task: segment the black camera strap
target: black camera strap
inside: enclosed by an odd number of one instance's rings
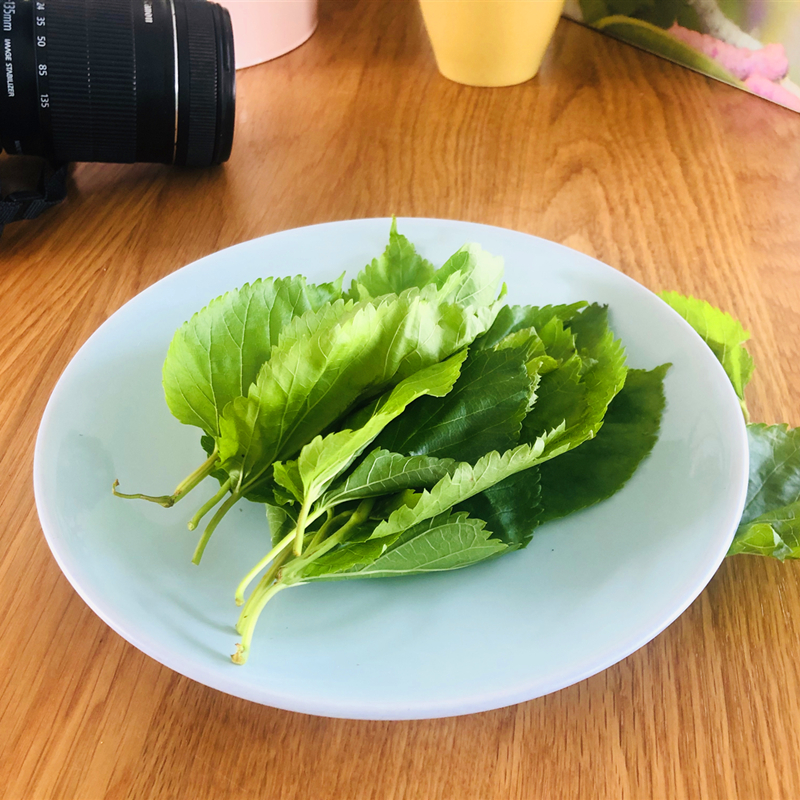
[[[56,164],[44,163],[36,189],[15,191],[0,199],[0,236],[6,223],[15,221],[33,219],[37,217],[46,210],[64,200],[66,196],[66,182],[68,163]]]

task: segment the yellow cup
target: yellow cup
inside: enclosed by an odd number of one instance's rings
[[[439,70],[446,78],[462,84],[487,87],[515,85],[532,79],[538,70],[563,9],[564,0],[420,0],[423,17],[433,48]]]

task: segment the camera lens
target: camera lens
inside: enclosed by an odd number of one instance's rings
[[[0,0],[2,43],[0,87],[0,143],[8,153],[44,156],[52,161],[153,162],[205,167],[228,160],[232,146],[235,108],[235,75],[232,28],[228,11],[214,3],[201,0]]]

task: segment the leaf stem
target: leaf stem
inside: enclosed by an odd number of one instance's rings
[[[262,596],[253,610],[252,615],[247,620],[242,631],[242,641],[236,645],[237,648],[236,653],[231,656],[233,663],[242,665],[246,662],[250,648],[255,627],[259,616],[270,599],[283,589],[287,588],[285,584],[279,582],[273,584]]]
[[[348,515],[346,511],[338,515],[334,515],[332,509],[328,509],[328,518],[316,533],[309,546],[309,551],[313,551],[326,537],[331,527]]]
[[[238,586],[235,595],[235,602],[240,607],[244,602],[244,593],[256,575],[281,553],[295,540],[297,527],[288,534],[276,545],[247,573]],[[309,516],[307,520],[307,525],[310,525],[324,513],[326,509],[319,509]],[[327,526],[327,521],[323,527]]]
[[[172,495],[152,496],[139,493],[131,494],[122,493],[117,491],[119,484],[119,480],[115,479],[112,485],[112,494],[116,497],[124,499],[140,499],[159,504],[165,508],[173,507],[175,500]]]
[[[288,566],[289,574],[282,565],[284,560],[292,554],[288,548],[283,549],[246,602],[240,614],[236,629],[242,636],[242,642],[238,644],[236,653],[231,657],[234,663],[242,665],[246,662],[256,624],[260,615],[268,601],[283,589],[301,582],[297,577],[303,568],[344,540],[351,530],[368,519],[375,499],[371,498],[362,502],[340,529],[319,544],[315,550],[309,549],[303,559],[294,558]],[[345,514],[341,514],[327,520],[323,528],[331,525]],[[317,510],[317,516],[324,511]]]
[[[156,503],[166,508],[171,507],[190,492],[212,472],[219,459],[216,446],[214,450],[205,461],[179,484],[171,495],[153,496],[140,493],[129,494],[118,492],[119,481],[115,479],[112,485],[112,493],[117,497],[125,499],[139,499]]]
[[[367,520],[376,498],[370,498],[362,501],[347,521],[336,532],[320,543],[316,549],[308,552],[305,557],[294,559],[281,573],[279,580],[288,579],[287,583],[292,584],[298,582],[298,577],[304,568],[342,542],[346,539],[351,530]]]
[[[192,563],[199,564],[206,546],[218,524],[232,507],[240,499],[241,495],[237,492],[233,492],[230,496],[217,511],[206,527],[199,541],[192,559]]]
[[[179,484],[174,491],[172,496],[176,502],[191,491],[211,473],[219,460],[217,445],[215,444],[214,450],[205,461]]]
[[[293,542],[295,535],[295,530],[292,530],[259,561],[244,577],[237,587],[235,594],[235,601],[237,606],[242,606],[244,603],[244,593],[249,585],[259,572],[278,556]]]
[[[287,558],[291,557],[291,550],[287,548],[280,554],[275,559],[271,566],[263,576],[243,606],[235,627],[237,631],[241,634],[248,618],[259,597],[275,580],[277,575]]]
[[[310,509],[310,504],[306,499],[303,503],[299,512],[295,534],[293,550],[294,554],[299,557],[302,553],[306,525],[309,523],[308,516]]]
[[[201,520],[212,508],[218,504],[229,490],[233,481],[229,477],[226,482],[222,484],[218,492],[214,495],[201,506],[190,520],[187,526],[189,530],[195,530]]]

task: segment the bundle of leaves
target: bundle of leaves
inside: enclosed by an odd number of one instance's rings
[[[190,529],[210,514],[194,555],[197,564],[219,521],[241,498],[266,505],[265,556],[244,576],[234,595],[242,608],[237,627],[242,639],[232,660],[245,663],[259,615],[272,597],[287,588],[318,581],[389,577],[458,569],[526,547],[538,525],[608,498],[622,487],[655,444],[664,407],[663,381],[669,364],[648,371],[627,369],[622,345],[609,328],[607,308],[583,302],[559,306],[515,306],[503,304],[502,261],[473,244],[465,245],[436,270],[392,224],[387,250],[363,269],[345,292],[341,280],[314,286],[301,277],[256,281],[213,301],[175,332],[164,366],[163,379],[168,407],[181,422],[200,427],[207,459],[168,496],[125,495],[173,506],[209,475],[219,480],[220,490],[192,516]]]

